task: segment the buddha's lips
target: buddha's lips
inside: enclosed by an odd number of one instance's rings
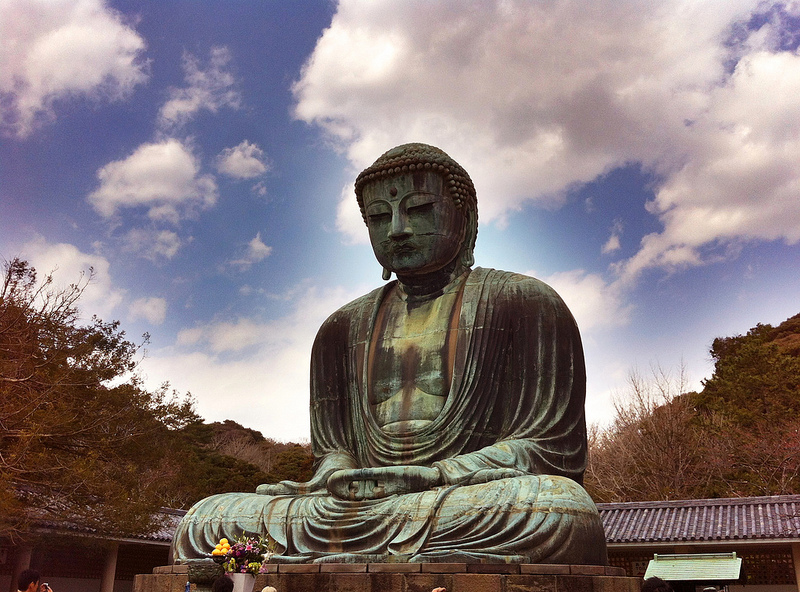
[[[416,251],[414,245],[408,242],[402,243],[395,243],[390,246],[392,254],[403,254],[410,253]]]

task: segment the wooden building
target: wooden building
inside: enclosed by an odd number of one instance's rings
[[[140,573],[152,573],[152,568],[169,563],[169,548],[174,530],[185,511],[164,509],[160,516],[163,526],[153,533],[112,538],[99,538],[90,531],[72,525],[43,522],[38,525],[34,544],[20,545],[4,544],[0,539],[0,592],[15,592],[18,573],[27,568],[33,568],[41,573],[44,581],[49,583],[56,592],[128,592],[132,591],[133,576]]]
[[[629,575],[643,576],[649,562],[656,553],[668,554],[734,552],[743,559],[741,584],[729,587],[732,592],[797,592],[800,579],[800,495],[779,496],[598,504],[605,530],[611,565],[624,567]]]

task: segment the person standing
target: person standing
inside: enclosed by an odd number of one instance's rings
[[[17,586],[19,592],[52,592],[52,588],[50,588],[49,584],[41,582],[41,577],[38,571],[30,569],[26,569],[19,574]]]

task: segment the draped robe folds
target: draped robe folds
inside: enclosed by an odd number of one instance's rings
[[[378,309],[392,282],[339,309],[321,326],[312,351],[311,396],[311,438],[317,473],[328,475],[338,469],[408,465],[433,466],[440,470],[444,483],[431,490],[360,501],[341,500],[324,489],[299,495],[222,494],[197,502],[179,525],[172,544],[175,561],[207,557],[217,540],[244,532],[268,534],[277,542],[281,561],[382,561],[393,555],[393,561],[497,561],[594,564],[606,564],[605,537],[596,507],[580,485],[586,463],[586,435],[584,414],[585,372],[582,348],[576,324],[561,298],[545,284],[527,276],[477,267],[466,279],[458,324],[451,385],[441,414],[428,425],[408,433],[387,433],[376,423],[367,395],[369,349]],[[481,483],[485,469],[512,469],[520,475]]]

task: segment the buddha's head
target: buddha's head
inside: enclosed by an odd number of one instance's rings
[[[474,262],[473,253],[477,231],[477,206],[475,190],[471,180],[464,169],[443,151],[430,145],[415,143],[402,145],[388,151],[357,177],[355,188],[358,203],[370,233],[370,238],[376,257],[384,268],[386,278],[389,272],[396,272],[399,276],[428,273],[447,268],[470,267]]]

